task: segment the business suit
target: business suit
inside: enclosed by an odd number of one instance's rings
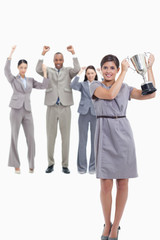
[[[13,94],[9,105],[11,108],[10,116],[11,130],[11,142],[9,158],[9,166],[16,167],[14,168],[19,168],[20,166],[20,162],[17,148],[17,144],[20,127],[21,123],[22,124],[24,131],[28,147],[28,155],[29,167],[30,169],[34,169],[35,146],[34,135],[34,131],[33,120],[32,116],[30,100],[30,95],[33,87],[34,88],[39,89],[43,89],[47,88],[49,80],[45,78],[44,78],[42,83],[38,82],[32,78],[26,78],[26,89],[20,77],[20,75],[14,76],[12,74],[10,69],[11,61],[12,60],[7,59],[4,71],[5,71],[5,75],[11,85],[13,90]]]
[[[91,138],[91,150],[89,166],[89,172],[94,172],[95,170],[95,165],[94,144],[94,139],[96,123],[96,119],[94,107],[91,99],[88,81],[80,82],[79,83],[79,78],[77,75],[73,80],[70,85],[72,89],[77,90],[81,92],[81,99],[79,105],[78,112],[80,113],[78,122],[79,124],[79,145],[78,149],[77,166],[79,172],[83,172],[83,173],[87,172],[87,161],[86,150],[88,131],[89,124],[90,122]]]
[[[55,164],[54,153],[55,142],[57,134],[57,126],[59,120],[60,129],[62,140],[62,167],[68,167],[69,155],[70,130],[71,117],[71,113],[70,106],[73,105],[73,99],[72,90],[70,86],[71,79],[79,72],[80,66],[77,58],[73,58],[73,62],[74,68],[68,67],[62,67],[58,73],[57,68],[53,68],[47,67],[47,75],[50,81],[47,90],[46,88],[45,101],[45,105],[47,105],[46,125],[47,133],[47,142],[48,162],[48,166],[51,166]],[[36,71],[42,76],[42,66],[43,60],[39,60],[37,64]],[[56,103],[59,96],[61,104],[57,105]]]

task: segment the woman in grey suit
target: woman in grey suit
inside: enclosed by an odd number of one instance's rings
[[[104,240],[117,240],[118,236],[119,224],[126,204],[128,193],[128,179],[137,177],[137,168],[135,147],[132,130],[128,120],[126,117],[126,112],[128,101],[132,99],[143,100],[150,99],[155,97],[155,93],[143,96],[142,94],[142,90],[131,87],[124,83],[123,82],[130,63],[125,59],[121,62],[122,69],[117,81],[116,76],[120,69],[119,66],[119,61],[117,57],[113,55],[106,55],[101,62],[101,69],[104,80],[102,82],[94,81],[90,86],[91,95],[93,99],[97,118],[96,126],[95,141],[96,167],[96,172],[97,178],[99,178],[101,182],[101,200],[105,223],[103,233],[101,239]],[[115,214],[113,224],[111,224],[112,193],[113,183],[113,179],[116,179],[117,189]],[[155,84],[152,68],[154,60],[154,56],[150,55],[148,62],[148,80]]]
[[[23,59],[18,62],[18,67],[19,73],[17,76],[13,76],[10,69],[12,55],[15,50],[16,46],[14,46],[11,51],[10,55],[7,59],[4,71],[5,71],[5,75],[11,85],[13,90],[13,94],[10,103],[11,110],[10,114],[11,130],[11,142],[9,158],[9,163],[8,165],[15,168],[15,173],[20,173],[20,162],[17,147],[17,145],[19,130],[22,123],[28,147],[29,172],[33,174],[34,168],[35,147],[34,134],[34,130],[33,121],[30,102],[30,96],[32,88],[41,89],[46,89],[48,85],[49,80],[47,78],[47,73],[45,65],[43,65],[43,70],[44,78],[42,83],[38,82],[32,78],[29,78],[25,76],[28,66],[27,61]]]
[[[87,172],[87,160],[86,151],[87,139],[89,123],[90,123],[91,137],[91,150],[89,166],[89,173],[91,174],[95,172],[95,165],[94,144],[94,140],[96,121],[95,111],[94,108],[90,94],[89,86],[93,80],[98,80],[97,74],[95,69],[94,66],[89,66],[86,68],[81,68],[80,72],[78,74],[73,80],[70,85],[72,89],[77,90],[81,92],[81,99],[79,105],[78,112],[80,113],[79,116],[79,122],[78,120],[79,126],[79,144],[78,151],[77,164],[78,172],[83,174]],[[85,77],[83,82],[79,82],[79,80],[81,73],[86,69],[85,73]]]

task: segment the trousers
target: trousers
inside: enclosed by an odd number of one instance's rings
[[[8,165],[12,167],[19,168],[20,166],[20,161],[18,153],[18,147],[17,145],[19,132],[21,124],[23,124],[22,125],[25,135],[28,148],[28,155],[29,167],[30,169],[34,169],[35,146],[34,133],[34,129],[32,113],[29,111],[25,111],[27,110],[23,107],[19,109],[14,109],[12,108],[10,112],[11,135],[11,143],[10,148]]]
[[[62,142],[62,166],[64,167],[68,167],[69,161],[69,153],[70,133],[71,115],[71,111],[70,106],[56,105],[52,105],[54,106],[48,106],[47,109],[46,120],[47,140],[47,144],[48,162],[48,166],[54,165],[55,163],[54,155],[55,143],[57,134],[58,122],[59,124]]]
[[[79,172],[86,172],[87,170],[87,157],[86,150],[88,134],[89,124],[90,124],[91,142],[91,149],[89,165],[89,171],[95,171],[95,163],[94,144],[94,140],[96,124],[96,116],[92,115],[90,109],[89,109],[88,113],[84,115],[80,114],[79,117],[78,124],[79,122],[79,141],[78,152],[77,163],[77,167]]]

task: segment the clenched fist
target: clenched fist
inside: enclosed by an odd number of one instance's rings
[[[75,54],[75,53],[74,49],[72,45],[69,45],[67,48],[67,50],[73,54]]]
[[[44,46],[43,48],[42,55],[45,55],[50,49],[50,47],[48,46]]]
[[[16,46],[15,44],[12,48],[9,56],[8,59],[11,59],[14,52],[16,48]]]
[[[82,67],[78,74],[76,75],[80,76],[83,71],[86,70],[86,67]]]
[[[15,44],[12,48],[13,53],[14,52],[16,48],[16,46]]]
[[[124,59],[121,63],[121,67],[122,71],[123,71],[127,72],[129,67],[130,67],[129,62],[128,63],[127,59]]]

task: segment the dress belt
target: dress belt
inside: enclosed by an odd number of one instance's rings
[[[97,118],[109,118],[114,119],[121,118],[125,118],[127,116],[107,116],[103,115],[101,116],[97,116]]]

